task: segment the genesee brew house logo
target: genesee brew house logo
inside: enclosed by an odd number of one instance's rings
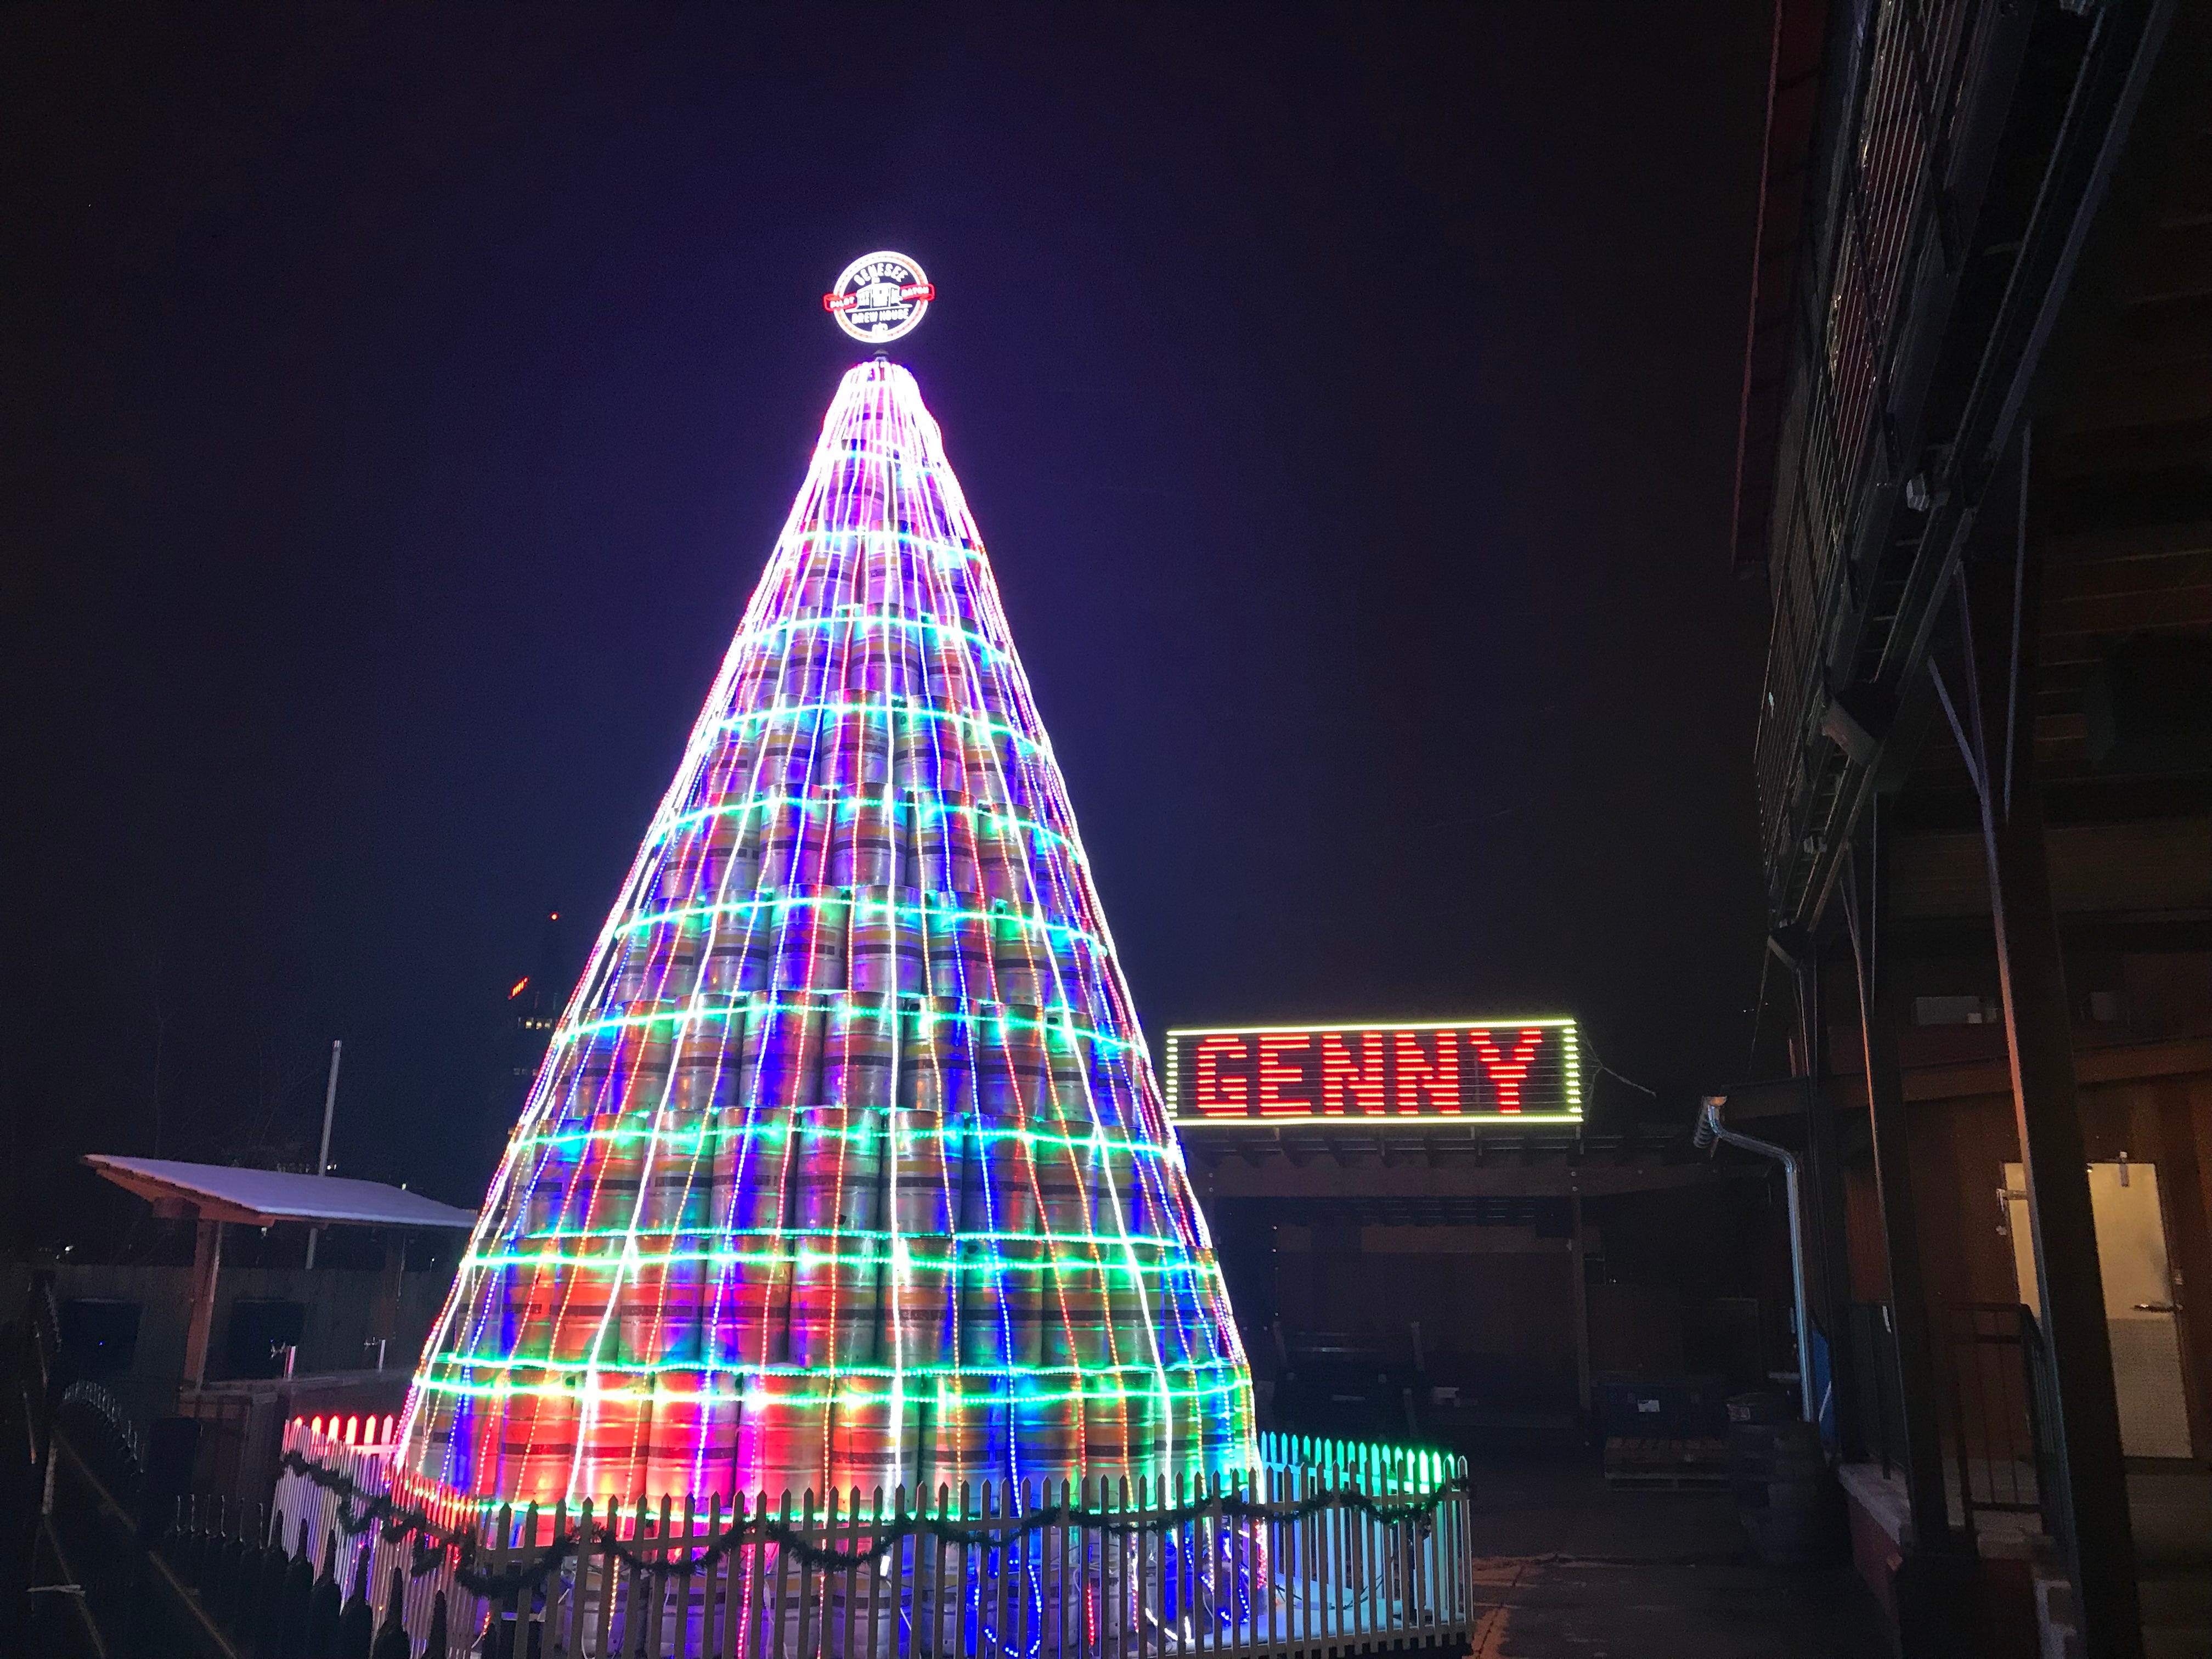
[[[900,338],[919,325],[935,292],[919,264],[905,256],[887,252],[866,255],[848,265],[822,302],[846,333],[866,343],[879,344]]]
[[[1573,1022],[1563,1019],[1293,1029],[1183,1030],[1167,1033],[1169,1094],[1178,1118],[1256,1122],[1326,1117],[1578,1117],[1582,1109],[1578,1044]]]

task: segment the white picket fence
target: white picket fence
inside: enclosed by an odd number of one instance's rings
[[[303,1535],[319,1570],[334,1539],[338,1555],[334,1574],[341,1586],[351,1587],[362,1553],[371,1554],[371,1595],[382,1620],[392,1570],[403,1571],[403,1625],[419,1639],[428,1633],[434,1597],[442,1591],[449,1595],[449,1632],[464,1630],[452,1617],[464,1611],[454,1599],[453,1560],[449,1553],[426,1575],[412,1576],[412,1553],[406,1540],[386,1542],[372,1530],[354,1535],[340,1522],[341,1495],[289,1470],[279,1476],[271,1516],[270,1540],[296,1552]],[[281,1449],[346,1477],[364,1494],[389,1495],[392,1460],[398,1450],[395,1418],[297,1418],[286,1425]]]
[[[1269,1659],[1466,1647],[1471,1625],[1467,1492],[1437,1490],[1466,1472],[1463,1462],[1433,1453],[1266,1436],[1257,1468],[1187,1481],[939,1488],[927,1512],[963,1530],[957,1540],[927,1532],[887,1540],[917,1503],[905,1490],[738,1500],[557,1504],[435,1516],[480,1540],[473,1567],[494,1574],[526,1570],[556,1540],[577,1540],[558,1569],[526,1592],[478,1597],[456,1585],[452,1553],[416,1577],[411,1543],[343,1533],[336,1495],[294,1473],[279,1481],[276,1522],[289,1547],[305,1522],[319,1561],[335,1529],[341,1583],[349,1583],[361,1551],[372,1550],[371,1592],[380,1618],[392,1568],[405,1573],[402,1623],[421,1640],[435,1594],[447,1593],[452,1655],[678,1656],[691,1659],[1151,1659],[1184,1655]],[[347,1439],[295,1421],[284,1444],[368,1492],[387,1489],[392,1449],[386,1437]],[[759,1534],[764,1518],[812,1549],[857,1559],[825,1566]],[[1401,1519],[1365,1514],[1358,1498],[1414,1508]],[[709,1551],[709,1541],[743,1524],[735,1545]]]

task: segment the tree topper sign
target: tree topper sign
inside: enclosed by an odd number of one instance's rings
[[[830,292],[823,295],[823,303],[848,336],[866,343],[881,345],[911,333],[924,317],[935,292],[919,264],[902,254],[881,251],[864,256],[847,267]]]

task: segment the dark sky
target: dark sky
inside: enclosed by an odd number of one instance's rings
[[[46,1239],[92,1228],[79,1150],[211,1157],[252,1141],[313,1141],[329,1039],[348,1042],[335,1158],[473,1204],[509,1124],[494,1077],[506,988],[536,964],[544,912],[568,912],[573,974],[674,764],[852,351],[817,298],[848,258],[883,246],[920,258],[941,295],[908,348],[982,528],[1147,1024],[1569,1009],[1613,1066],[1675,1091],[1740,1074],[1759,951],[1748,768],[1764,600],[1728,574],[1725,539],[1766,49],[1765,7],[1677,3],[1207,8],[20,6],[0,12],[6,797],[4,1102],[12,1232]]]

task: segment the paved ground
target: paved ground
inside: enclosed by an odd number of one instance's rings
[[[1874,1601],[1849,1568],[1791,1570],[1765,1567],[1751,1554],[1728,1494],[1612,1492],[1593,1454],[1535,1461],[1477,1461],[1474,1531],[1480,1600],[1486,1605],[1474,1649],[1479,1659],[1886,1659],[1888,1648]]]
[[[2132,1528],[2137,1551],[2147,1659],[2198,1659],[2212,1651],[2212,1479],[2202,1467],[2179,1462],[2130,1460],[2128,1477]]]

